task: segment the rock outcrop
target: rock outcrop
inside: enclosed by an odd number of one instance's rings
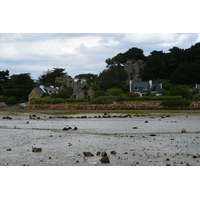
[[[141,81],[141,71],[145,68],[143,67],[147,64],[144,61],[140,60],[137,61],[133,60],[129,60],[125,63],[124,70],[128,73],[128,77],[127,84],[129,84],[130,80],[135,81],[133,82]]]

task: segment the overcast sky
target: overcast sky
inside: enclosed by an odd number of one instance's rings
[[[189,5],[187,2],[180,3],[173,0],[163,1],[151,0],[143,0],[134,2],[130,0],[118,1],[114,1],[102,0],[101,2],[75,0],[67,4],[65,0],[49,1],[45,0],[41,1],[37,0],[33,1],[21,0],[16,1],[11,0],[1,3],[0,21],[1,25],[0,40],[0,71],[8,69],[10,74],[31,73],[32,78],[36,79],[44,72],[49,69],[58,68],[65,68],[68,75],[73,77],[82,73],[91,73],[98,74],[104,70],[106,66],[105,59],[111,58],[119,53],[123,53],[133,47],[141,48],[146,56],[154,50],[167,52],[171,48],[175,46],[183,49],[188,48],[200,41],[200,35],[198,29],[198,6],[195,6],[196,0],[191,0]]]
[[[161,50],[166,52],[171,48],[175,46],[185,49],[190,47],[200,41],[200,34],[192,34],[158,33],[98,33],[74,33],[43,33],[45,34],[18,33],[6,34],[0,33],[0,70],[4,70],[8,69],[10,71],[10,75],[24,73],[31,73],[31,76],[35,79],[45,71],[55,68],[65,68],[68,75],[73,76],[83,73],[91,73],[98,74],[105,69],[106,64],[105,61],[107,58],[111,58],[119,53],[123,53],[133,47],[141,48],[146,56],[154,50]]]

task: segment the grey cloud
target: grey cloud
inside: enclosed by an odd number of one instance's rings
[[[6,52],[0,52],[0,70],[10,70],[10,73],[19,73],[27,70],[28,73],[32,73],[32,77],[36,78],[44,71],[54,67],[66,68],[67,73],[72,76],[74,76],[80,73],[93,73],[98,74],[105,69],[105,61],[107,58],[111,58],[119,53],[124,53],[129,49],[135,47],[142,49],[146,55],[155,50],[167,52],[171,47],[176,46],[183,49],[188,48],[200,39],[199,35],[195,33],[187,34],[182,33],[172,34],[164,34],[159,36],[159,39],[157,39],[158,34],[155,35],[151,34],[146,34],[142,37],[138,34],[135,39],[136,34],[109,33],[36,33],[33,34],[20,33],[16,34],[0,34],[0,51],[4,51],[2,44],[6,47],[7,43],[15,45],[20,54],[16,56],[12,56],[2,57]],[[69,42],[71,38],[76,42],[76,38],[80,43],[77,47],[76,45],[71,53],[64,48],[70,48],[69,43],[66,43],[66,38]],[[91,45],[88,42],[88,37],[90,40],[90,35],[93,39],[90,41],[92,42],[96,36],[95,45]],[[82,36],[87,36],[87,42],[81,42],[80,38],[86,38]],[[49,46],[45,46],[52,42]]]

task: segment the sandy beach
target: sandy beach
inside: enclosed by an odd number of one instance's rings
[[[37,111],[37,113],[7,111],[0,111],[0,166],[95,166],[200,166],[200,114],[186,114],[182,113],[178,114],[155,113],[149,114],[131,114],[107,113],[106,115],[102,113],[78,114],[53,114]],[[101,159],[105,157],[106,152],[109,163],[102,163]],[[33,147],[41,148],[41,152],[33,152]],[[90,152],[94,156],[85,156],[83,152]],[[73,128],[64,131],[64,127]],[[76,125],[78,130],[73,130]]]

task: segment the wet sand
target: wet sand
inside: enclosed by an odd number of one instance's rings
[[[0,166],[20,166],[24,165],[29,166],[167,166],[184,166],[188,165],[193,166],[200,166],[200,128],[199,123],[200,119],[200,115],[196,114],[192,115],[184,114],[164,114],[136,115],[132,114],[129,116],[122,114],[109,113],[109,117],[104,118],[102,114],[83,114],[69,115],[41,113],[38,111],[34,117],[28,117],[34,113],[17,113],[5,111],[0,113]],[[101,163],[102,155],[96,155],[97,152],[105,152],[107,153],[110,163]],[[33,147],[43,148],[41,152],[32,152]],[[84,156],[83,152],[90,152],[95,156]],[[67,125],[73,128],[66,131],[61,130]],[[78,126],[78,130],[73,130],[74,125]],[[2,119],[8,116],[13,119]],[[184,128],[186,132],[180,132]],[[114,155],[110,151],[115,151]]]

